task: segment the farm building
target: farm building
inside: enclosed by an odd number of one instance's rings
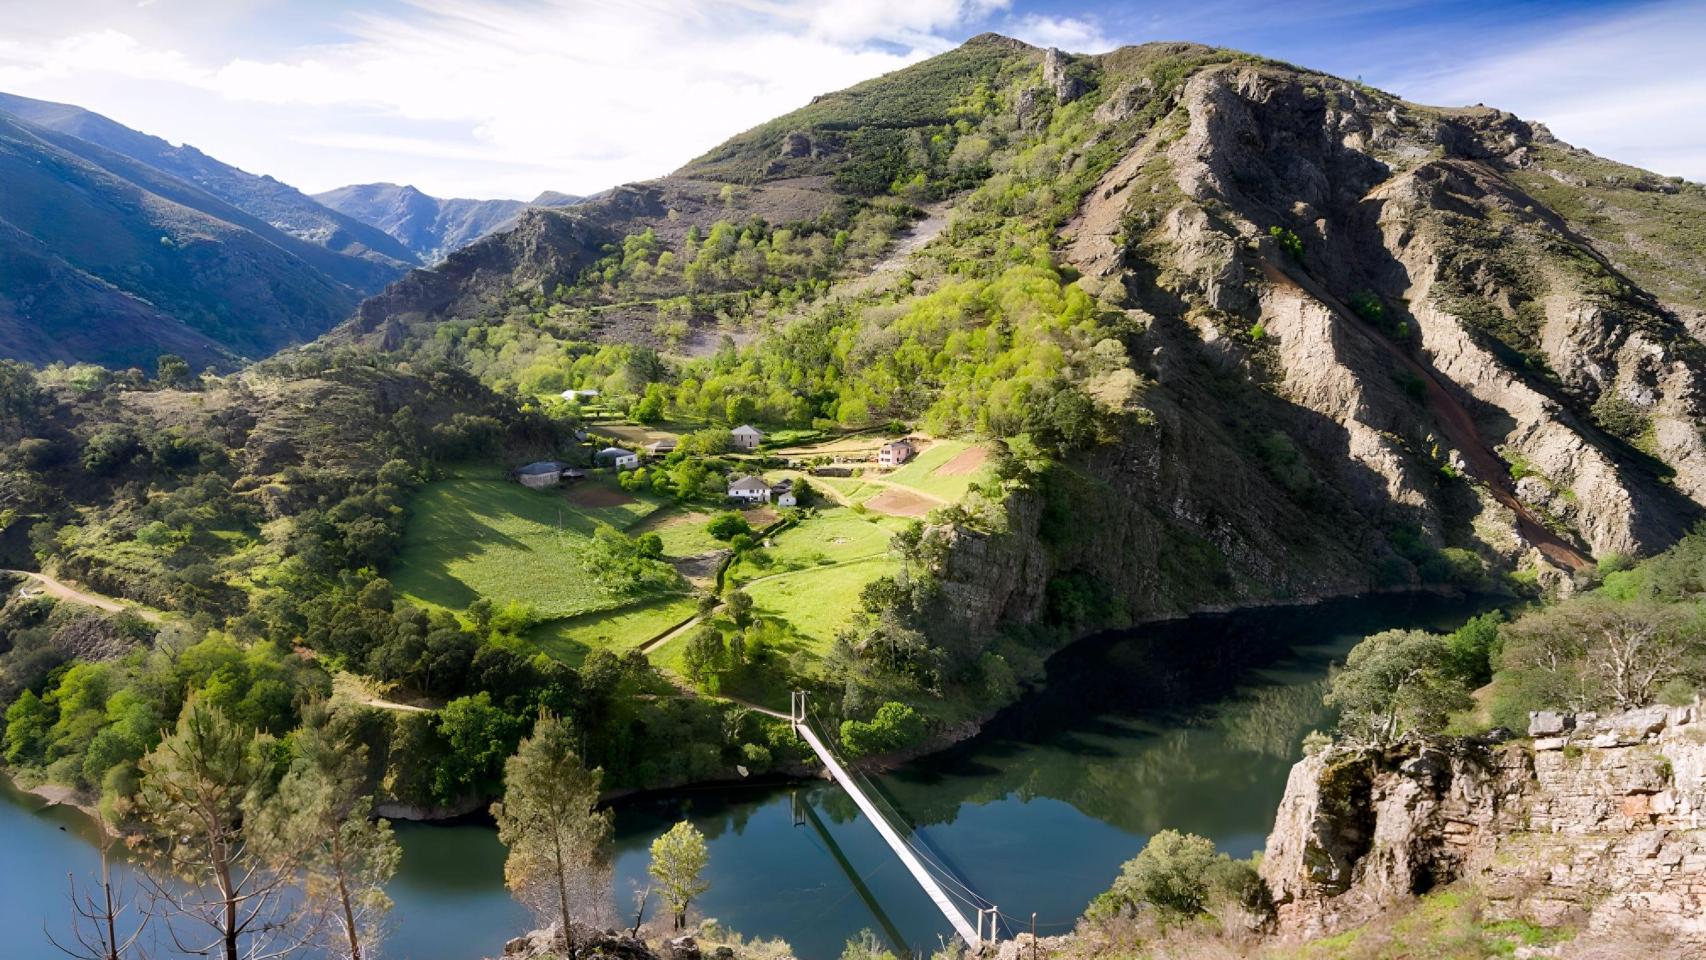
[[[607,447],[597,452],[595,458],[600,465],[613,466],[619,470],[630,470],[636,468],[639,463],[639,455],[618,447]]]
[[[767,503],[771,501],[772,489],[769,483],[757,476],[742,476],[730,482],[727,492],[730,498],[742,500],[748,503]]]
[[[879,465],[885,467],[893,467],[902,465],[912,458],[916,454],[916,449],[909,439],[902,439],[883,444],[879,451],[878,460]]]
[[[673,438],[664,438],[647,443],[643,448],[648,455],[655,457],[666,456],[676,449],[677,441]]]
[[[736,449],[750,452],[756,450],[763,441],[765,435],[756,428],[748,424],[743,424],[730,431],[732,446]]]
[[[514,478],[523,485],[535,489],[549,487],[559,483],[564,473],[564,466],[554,461],[538,461],[518,468],[513,471]]]
[[[796,506],[798,501],[793,489],[793,480],[784,479],[773,486],[771,490],[774,503],[781,507],[789,507]]]

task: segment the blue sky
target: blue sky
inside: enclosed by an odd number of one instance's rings
[[[0,0],[0,91],[82,104],[122,122],[313,191],[352,182],[407,181],[438,195],[530,197],[547,188],[582,193],[667,172],[733,133],[805,103],[813,96],[924,58],[988,29],[1083,53],[1154,40],[1190,40],[1235,47],[1368,82],[1420,102],[1453,105],[1483,102],[1544,122],[1569,142],[1661,172],[1706,181],[1706,0],[1467,2],[1463,0],[1088,2],[1051,0],[30,0]]]

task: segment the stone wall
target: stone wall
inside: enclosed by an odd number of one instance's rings
[[[1384,751],[1335,744],[1295,765],[1260,869],[1276,897],[1281,935],[1295,940],[1329,934],[1443,883],[1466,879],[1486,894],[1494,914],[1577,929],[1590,937],[1630,929],[1660,931],[1677,946],[1678,956],[1706,956],[1706,711],[1698,704],[1675,708],[1656,707],[1607,716],[1534,714],[1529,740],[1417,739]]]

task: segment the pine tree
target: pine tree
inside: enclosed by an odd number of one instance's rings
[[[264,838],[269,858],[278,863],[296,863],[302,872],[305,901],[324,936],[327,955],[352,960],[372,956],[380,933],[380,920],[393,904],[383,889],[398,869],[401,854],[388,821],[372,817],[372,797],[359,795],[366,778],[366,748],[335,722],[323,705],[306,709],[303,725],[294,738],[297,757],[279,784],[276,796],[260,815],[258,836]]]
[[[649,872],[658,885],[660,893],[673,912],[675,930],[685,928],[687,912],[692,900],[707,891],[710,885],[701,875],[708,862],[708,853],[703,834],[685,819],[652,843]]]
[[[554,916],[559,922],[569,956],[576,953],[572,924],[573,907],[597,890],[608,859],[611,825],[610,812],[596,809],[603,771],[586,769],[575,748],[573,731],[567,722],[549,713],[542,713],[533,731],[506,762],[504,772],[505,799],[492,807],[501,840],[509,850],[505,868],[506,884],[518,898],[542,916]]]
[[[293,865],[264,859],[244,825],[267,799],[270,770],[266,755],[272,738],[242,729],[213,704],[193,695],[183,708],[174,731],[140,761],[141,781],[136,810],[161,855],[160,860],[179,882],[150,874],[147,879],[151,893],[162,906],[175,945],[180,952],[236,960],[242,956],[274,953],[279,941],[294,935],[297,918],[286,898],[294,872]],[[201,942],[192,931],[197,924],[212,929],[212,941]]]

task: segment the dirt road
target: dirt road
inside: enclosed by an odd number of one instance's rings
[[[56,599],[74,602],[111,612],[129,611],[152,623],[161,623],[163,618],[158,612],[79,589],[52,577],[36,572],[7,569],[1,572],[26,578],[36,583],[46,595]]]

